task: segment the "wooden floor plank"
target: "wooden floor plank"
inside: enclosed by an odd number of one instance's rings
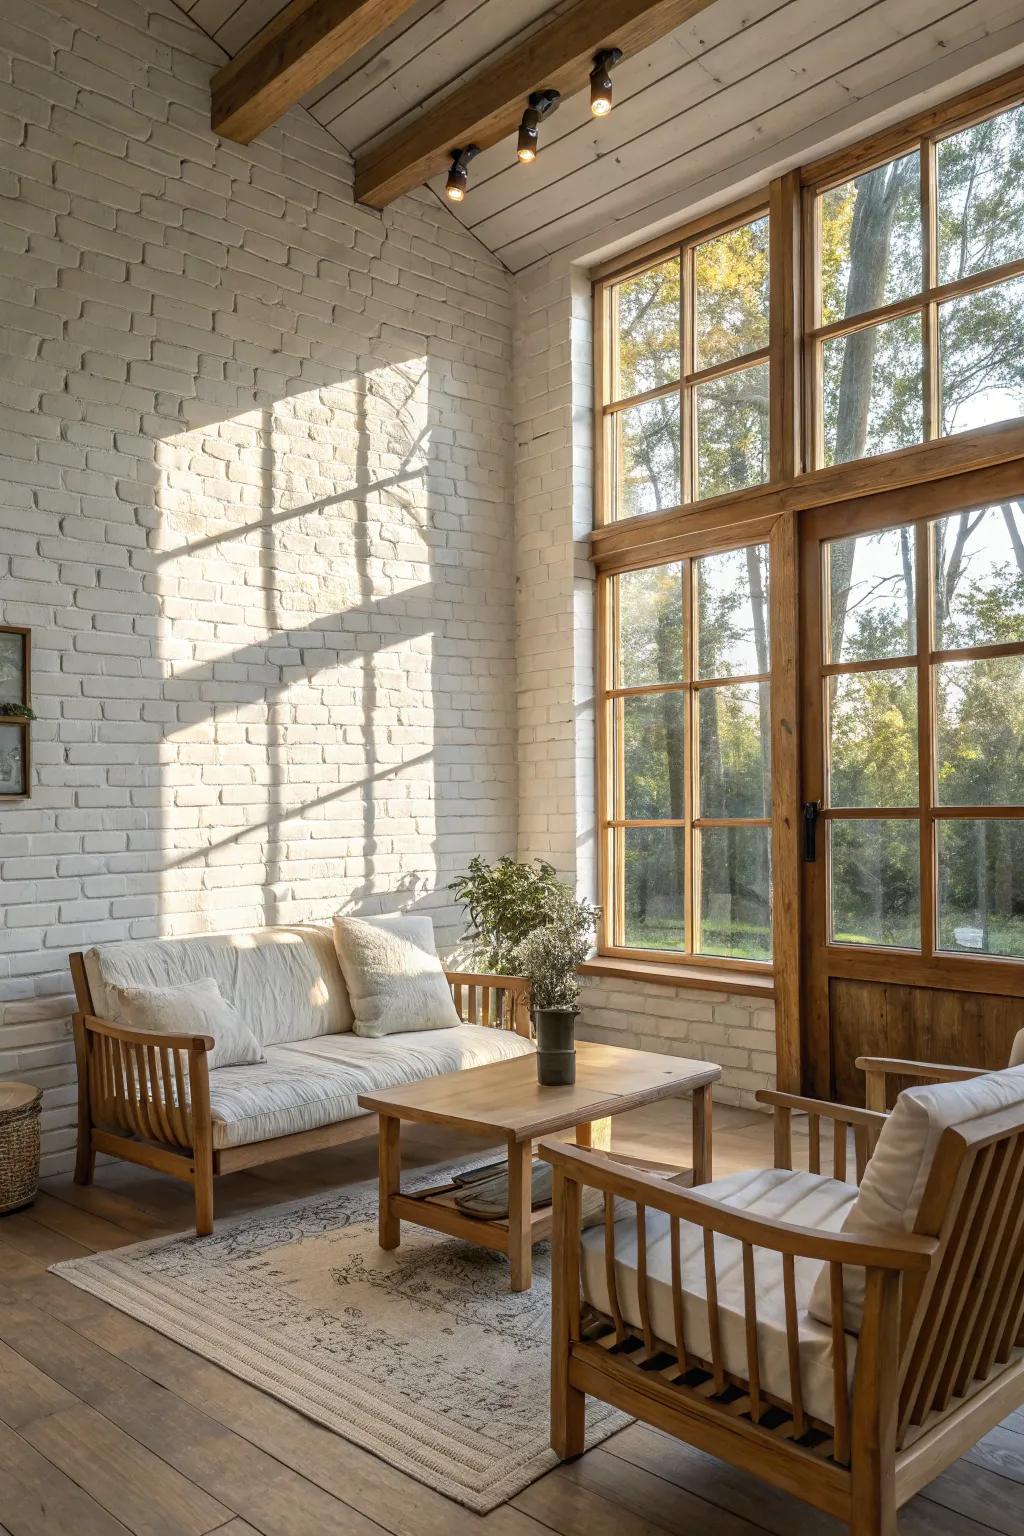
[[[232,1519],[233,1511],[218,1502],[96,1410],[81,1402],[29,1423],[20,1431],[26,1440],[137,1536],[205,1536]]]
[[[3,1491],[3,1521],[11,1536],[128,1536],[126,1528],[16,1433],[0,1423],[0,1487]]]
[[[0,1419],[12,1429],[19,1430],[33,1420],[74,1404],[78,1400],[49,1376],[4,1343],[0,1343]]]
[[[582,1459],[567,1466],[564,1473],[581,1486],[628,1510],[641,1509],[647,1519],[676,1536],[690,1536],[696,1529],[718,1536],[762,1536],[768,1528],[759,1520],[737,1514],[657,1475],[624,1460],[599,1447]],[[805,1529],[801,1518],[800,1529]]]
[[[106,1251],[124,1245],[129,1236],[123,1227],[40,1190],[32,1209],[32,1216],[37,1223],[79,1243],[92,1251]]]
[[[980,1521],[1003,1536],[1024,1536],[1024,1500],[1019,1482],[978,1464],[972,1458],[962,1457],[927,1486],[926,1495],[928,1501]]]
[[[968,1460],[1003,1476],[1019,1484],[1024,1484],[1024,1433],[1015,1430],[1008,1421],[984,1437],[967,1455]]]
[[[163,1389],[53,1317],[41,1313],[33,1319],[24,1308],[12,1317],[0,1308],[0,1331],[10,1345],[194,1484],[231,1511],[254,1523],[265,1536],[309,1536],[309,1531],[330,1531],[333,1536],[382,1536],[382,1528],[221,1425],[207,1415]]]
[[[0,1226],[0,1245],[37,1261],[45,1267],[61,1260],[86,1256],[92,1251],[89,1247],[39,1223],[29,1212],[19,1212],[5,1218]]]

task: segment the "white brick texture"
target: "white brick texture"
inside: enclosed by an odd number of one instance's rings
[[[4,622],[33,626],[35,783],[31,800],[0,810],[0,1075],[30,1077],[45,1088],[45,1173],[69,1167],[74,1139],[68,950],[95,942],[411,905],[434,916],[443,945],[459,932],[445,884],[475,851],[494,857],[516,846],[516,800],[511,404],[512,292],[505,272],[426,190],[378,215],[353,205],[351,161],[301,110],[246,149],[210,135],[208,78],[223,56],[168,0],[4,0],[0,29],[0,613]]]

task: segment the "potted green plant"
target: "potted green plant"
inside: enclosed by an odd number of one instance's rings
[[[545,1086],[567,1085],[575,1081],[575,1050],[574,1035],[581,989],[578,967],[589,955],[598,909],[576,895],[570,887],[560,882],[549,895],[544,921],[524,938],[514,953],[516,971],[530,980],[537,1049],[538,1081]]]
[[[544,861],[518,862],[507,856],[491,864],[478,855],[471,860],[466,872],[448,886],[467,911],[469,926],[464,936],[471,962],[487,973],[501,975],[514,974],[517,948],[529,934],[547,920],[551,904],[561,886],[554,867]]]

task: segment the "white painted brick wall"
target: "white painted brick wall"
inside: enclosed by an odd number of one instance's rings
[[[775,1087],[775,1043],[774,1010],[771,1004],[754,997],[601,977],[590,978],[584,992],[580,1038],[718,1063],[723,1069],[722,1082],[715,1087],[716,1101],[754,1108],[754,1093],[760,1088]]]
[[[432,912],[443,944],[458,934],[445,884],[476,850],[493,857],[515,846],[515,722],[510,380],[512,296],[506,273],[427,191],[403,200],[381,216],[353,205],[351,161],[301,110],[246,149],[210,135],[208,78],[223,55],[166,0],[3,0],[0,32],[0,614],[34,629],[34,797],[0,812],[0,1075],[25,1075],[45,1086],[45,1172],[68,1167],[74,1138],[68,950],[88,943],[408,905]]]
[[[546,857],[586,895],[596,891],[593,609],[593,570],[585,554],[593,517],[592,317],[590,284],[582,267],[553,263],[518,278],[514,360],[518,666],[519,857]],[[754,1092],[775,1082],[774,1009],[761,999],[616,979],[590,980],[583,995],[580,1037],[719,1062],[724,1076],[715,1093],[719,1100],[752,1108]]]

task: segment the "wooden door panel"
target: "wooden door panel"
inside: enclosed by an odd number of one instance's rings
[[[863,1078],[854,1065],[857,1055],[871,1054],[997,1069],[1006,1066],[1013,1037],[1024,1024],[1024,1003],[1019,998],[832,977],[829,982],[829,1010],[835,1097],[845,1103],[861,1105],[864,1101]]]

